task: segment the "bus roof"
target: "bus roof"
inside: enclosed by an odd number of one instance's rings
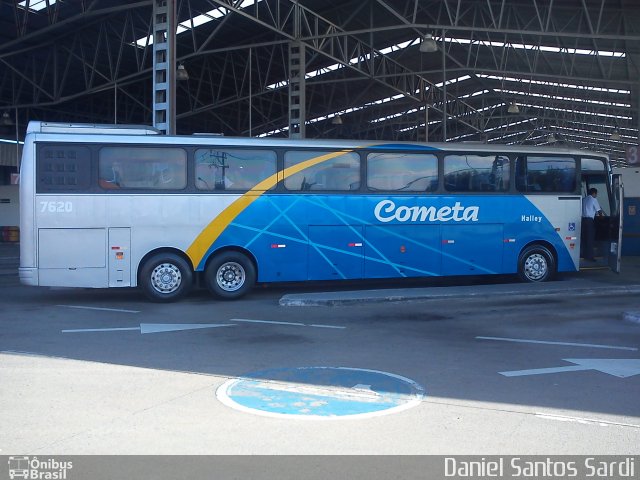
[[[64,123],[54,122],[29,121],[26,134],[33,133],[60,133],[83,134],[105,134],[128,135],[154,135],[161,134],[159,130],[149,126],[140,125],[98,124]]]
[[[500,152],[504,153],[561,154],[587,156],[609,157],[605,154],[566,146],[508,145],[465,142],[430,143],[405,141],[308,139],[237,137],[226,137],[219,134],[170,135],[160,135],[160,131],[150,126],[135,125],[84,124],[30,121],[26,133],[53,134],[51,140],[68,141],[72,135],[75,141],[82,141],[92,143],[105,143],[105,136],[112,137],[114,142],[126,143],[192,145],[226,146],[269,147],[301,148],[305,147],[324,148],[338,148],[349,149],[371,147],[380,150],[396,151],[403,150],[412,150],[423,153],[427,150],[440,151]]]

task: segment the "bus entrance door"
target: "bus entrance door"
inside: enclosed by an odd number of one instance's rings
[[[109,228],[108,256],[109,274],[109,287],[127,287],[131,285],[130,266],[130,259],[131,255],[130,246],[130,228]]]
[[[623,204],[624,190],[620,174],[614,174],[612,180],[612,197],[610,223],[610,238],[608,258],[610,269],[618,274],[620,271],[622,244],[623,215]]]

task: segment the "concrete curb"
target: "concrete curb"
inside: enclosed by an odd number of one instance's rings
[[[482,286],[469,287],[441,287],[406,289],[371,290],[336,292],[323,292],[300,294],[286,294],[279,301],[279,305],[289,307],[318,306],[343,306],[368,303],[379,303],[424,300],[467,298],[479,298],[497,294],[512,298],[535,297],[566,296],[615,295],[640,294],[640,285],[606,286],[593,286],[577,288],[559,289],[529,289],[525,291],[519,288],[506,288],[502,285]],[[634,314],[640,316],[640,311]]]

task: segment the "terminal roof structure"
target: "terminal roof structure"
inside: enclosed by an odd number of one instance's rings
[[[501,144],[559,144],[609,153],[617,166],[625,166],[625,147],[637,145],[640,120],[640,3],[636,0],[177,0],[176,63],[189,77],[176,83],[176,129],[179,134],[216,133],[233,136],[289,136],[290,45],[304,48],[305,137],[422,141],[477,142]],[[152,124],[153,1],[89,0],[12,0],[0,2],[0,136],[12,139],[23,136],[28,121]]]

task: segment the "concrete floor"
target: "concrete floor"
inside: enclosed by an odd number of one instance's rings
[[[580,272],[536,290],[536,286],[503,282],[446,286],[447,295],[331,306],[284,307],[279,303],[285,295],[309,295],[318,287],[292,286],[262,289],[237,302],[219,302],[201,290],[180,303],[165,305],[148,303],[137,290],[89,290],[30,288],[20,286],[15,277],[11,251],[0,247],[2,298],[0,345],[0,455],[144,454],[391,455],[458,454],[494,455],[525,454],[640,454],[640,353],[640,324],[623,320],[624,312],[640,310],[637,290],[640,270],[636,259],[626,262],[626,277],[603,270]],[[415,406],[395,413],[364,418],[317,419],[266,416],[228,407],[215,394],[225,381],[258,371],[316,366],[374,370],[404,377],[423,387],[425,396]],[[145,333],[142,324],[231,324],[235,326]],[[344,287],[332,285],[332,291],[352,295]],[[425,286],[400,285],[402,291]],[[331,385],[304,385],[332,389]]]

